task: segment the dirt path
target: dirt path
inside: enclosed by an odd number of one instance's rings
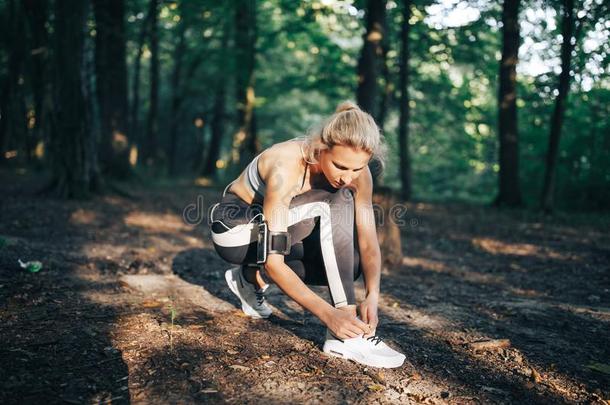
[[[0,359],[0,403],[116,403],[266,402],[374,403],[610,403],[610,242],[608,218],[584,216],[548,219],[519,211],[496,212],[492,209],[459,205],[410,204],[402,234],[405,256],[402,266],[388,270],[383,279],[380,334],[407,355],[407,363],[401,369],[380,371],[325,356],[319,350],[324,333],[323,325],[274,288],[270,297],[275,313],[268,321],[244,318],[224,284],[223,272],[228,266],[213,252],[204,215],[219,193],[212,190],[180,187],[134,190],[138,200],[104,196],[84,203],[35,197],[15,185],[3,187],[0,218]],[[187,225],[181,217],[185,206],[196,202],[202,195],[201,225]],[[41,260],[45,268],[36,274],[20,269],[16,260]]]

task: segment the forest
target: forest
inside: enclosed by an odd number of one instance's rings
[[[0,312],[1,402],[122,403],[226,402],[419,403],[610,403],[610,212],[610,2],[599,0],[0,0]],[[214,251],[207,222],[209,209],[252,159],[273,144],[315,132],[342,101],[351,100],[376,120],[389,150],[385,168],[370,167],[375,176],[374,202],[384,209],[397,204],[406,209],[403,223],[377,229],[383,257],[380,331],[408,356],[404,368],[384,372],[320,355],[322,323],[274,287],[268,299],[277,311],[268,321],[246,319],[236,307],[221,273],[228,265]],[[188,221],[185,214],[193,207],[201,214],[197,221]]]
[[[252,156],[273,143],[307,133],[343,100],[352,99],[375,117],[393,151],[382,183],[401,192],[405,199],[465,201],[547,209],[606,210],[610,187],[609,150],[608,5],[600,0],[509,2],[409,2],[275,1],[264,2],[150,1],[83,2],[80,9],[46,1],[2,1],[3,35],[0,140],[2,166],[51,175],[49,187],[66,196],[86,195],[108,181],[135,176],[199,178],[206,183],[227,183]]]

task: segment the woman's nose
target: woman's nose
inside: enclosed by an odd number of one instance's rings
[[[341,183],[345,185],[349,185],[351,183],[352,179],[351,177],[344,177],[341,179]]]

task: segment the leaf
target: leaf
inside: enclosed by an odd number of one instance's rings
[[[608,375],[610,375],[610,365],[602,363],[599,363],[595,362],[597,363],[592,363],[586,366],[588,368],[594,371],[595,371]]]
[[[368,386],[368,389],[376,392],[381,391],[385,389],[385,387],[379,384],[372,384]]]

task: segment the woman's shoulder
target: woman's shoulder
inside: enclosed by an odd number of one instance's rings
[[[299,173],[303,164],[301,146],[303,141],[294,139],[281,142],[272,145],[263,152],[260,157],[259,167],[262,177],[263,177],[270,172],[272,167],[279,168],[287,174],[291,172]]]

